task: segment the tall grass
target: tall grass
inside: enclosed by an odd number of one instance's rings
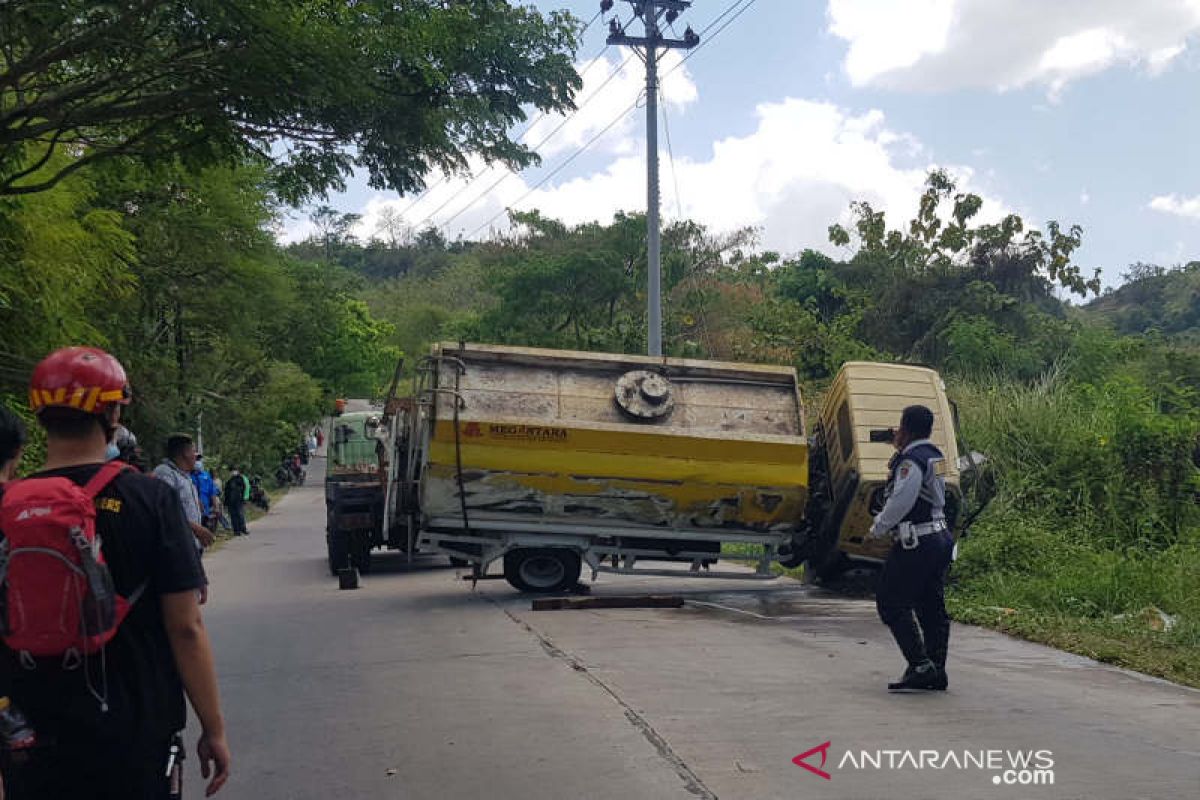
[[[963,435],[972,448],[987,453],[999,493],[961,548],[953,595],[961,617],[983,622],[997,612],[1027,621],[1017,632],[1060,644],[1063,630],[1085,628],[1118,644],[1090,653],[1188,682],[1200,681],[1200,486],[1192,459],[1200,429],[1195,416],[1163,414],[1138,380],[1122,374],[1091,382],[1072,379],[1057,369],[1031,385],[989,378],[951,387],[962,413]],[[1139,657],[1137,649],[1171,652],[1162,665]],[[1164,626],[1159,610],[1171,621]]]

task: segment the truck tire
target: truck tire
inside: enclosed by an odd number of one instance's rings
[[[335,531],[329,531],[326,536],[327,540],[328,564],[332,577],[338,577],[340,570],[348,566],[349,548],[346,534]]]
[[[504,558],[504,575],[509,584],[519,591],[531,593],[558,593],[574,587],[578,582],[581,570],[581,558],[575,551],[563,548],[520,548],[507,553]]]

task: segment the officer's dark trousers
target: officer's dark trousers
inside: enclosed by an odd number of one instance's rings
[[[904,656],[910,665],[919,664],[927,658],[944,668],[947,656],[950,622],[945,606],[944,594],[946,578],[952,559],[953,540],[947,532],[920,537],[918,548],[905,551],[899,543],[895,544],[884,565],[877,588],[877,609],[881,619],[891,630]]]
[[[244,513],[244,503],[232,503],[227,506],[229,513],[231,526],[235,534],[242,534],[247,532],[247,528]]]

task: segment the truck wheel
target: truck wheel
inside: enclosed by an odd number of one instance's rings
[[[805,568],[806,572],[811,571],[818,582],[827,583],[835,580],[845,572],[849,565],[848,560],[843,553],[835,548],[827,548],[820,556],[809,559],[806,563]]]
[[[327,545],[329,568],[332,576],[338,577],[340,570],[348,566],[349,549],[346,535],[335,531],[327,533]]]
[[[555,593],[564,591],[577,585],[581,570],[581,559],[577,552],[563,548],[522,548],[508,552],[504,558],[504,577],[518,591],[534,593]]]

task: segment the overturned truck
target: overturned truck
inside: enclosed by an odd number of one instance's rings
[[[880,504],[891,447],[886,435],[904,406],[917,401],[931,406],[940,422],[933,439],[946,453],[945,475],[952,494],[958,495],[957,450],[942,382],[932,370],[900,365],[848,364],[834,383],[817,421],[808,426],[795,370],[783,367],[468,344],[441,344],[418,365],[411,397],[390,396],[379,424],[365,429],[379,441],[379,504],[371,542],[409,552],[442,553],[481,576],[499,562],[507,581],[524,592],[558,592],[576,584],[584,567],[596,573],[688,575],[745,579],[774,577],[771,565],[807,563],[814,574],[828,578],[855,560],[880,560],[887,543],[865,539],[873,506]],[[369,563],[369,556],[351,546],[330,551],[349,569]],[[713,569],[724,550],[754,564],[754,571]]]

